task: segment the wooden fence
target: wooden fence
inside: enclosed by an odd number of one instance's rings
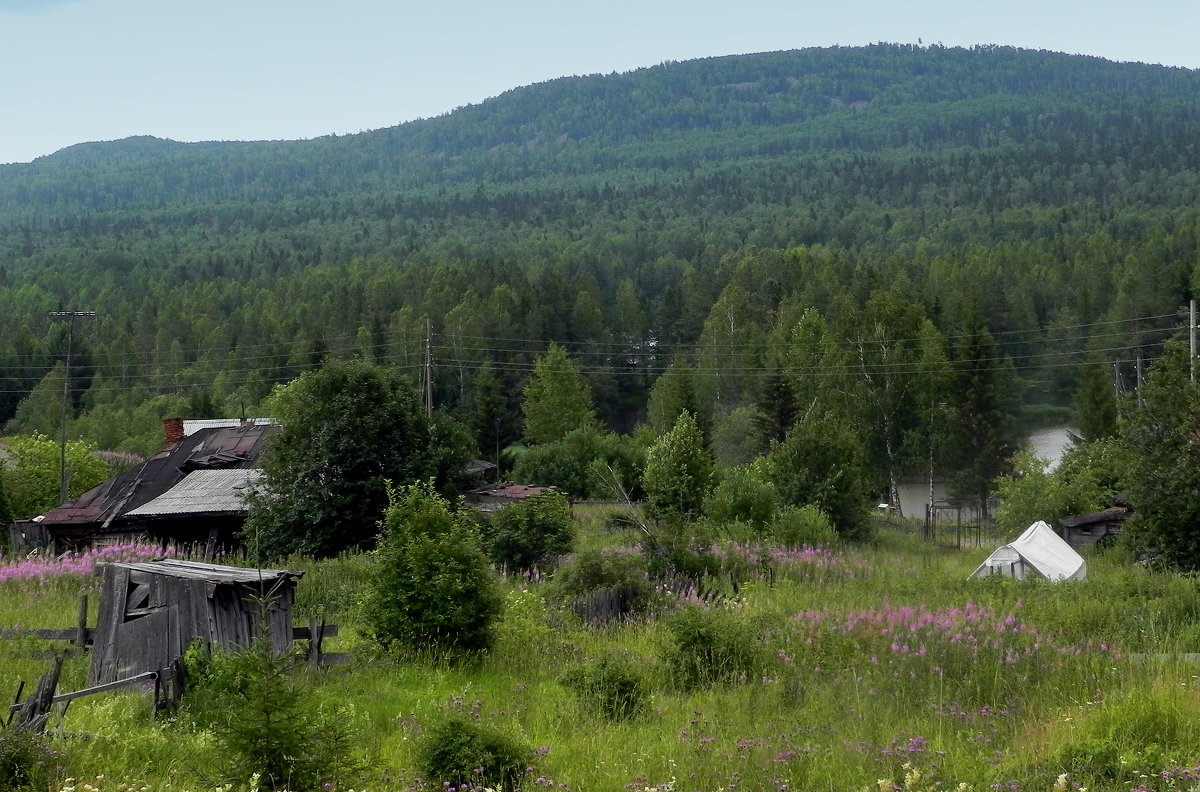
[[[134,675],[130,677],[66,693],[57,693],[58,682],[65,659],[72,654],[86,652],[92,645],[98,629],[87,626],[88,596],[82,595],[79,602],[77,623],[74,628],[56,629],[0,629],[0,640],[9,639],[34,638],[53,641],[70,641],[70,649],[55,652],[51,667],[39,682],[33,693],[22,703],[25,682],[19,684],[6,721],[11,726],[15,717],[17,728],[40,731],[45,729],[53,707],[58,705],[60,727],[68,705],[74,699],[133,686],[154,684],[154,707],[156,712],[176,705],[183,693],[186,671],[181,658],[177,658],[165,668]],[[324,653],[323,648],[324,639],[338,636],[338,627],[310,618],[308,626],[292,626],[291,641],[308,641],[305,660],[314,666],[344,665],[350,658],[345,654]]]

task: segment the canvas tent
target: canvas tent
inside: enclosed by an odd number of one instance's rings
[[[973,572],[972,577],[982,577],[997,575],[1023,580],[1027,576],[1041,577],[1051,581],[1068,580],[1083,580],[1086,576],[1086,564],[1083,558],[1045,522],[1039,521],[1033,524],[1014,541],[997,549]]]

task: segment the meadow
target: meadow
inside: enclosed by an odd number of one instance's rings
[[[675,792],[827,790],[1200,790],[1200,594],[1194,579],[1135,566],[1118,550],[1088,555],[1088,580],[1062,584],[967,579],[987,552],[931,545],[883,526],[867,545],[794,549],[730,542],[712,552],[737,573],[735,586],[661,590],[646,616],[600,627],[586,625],[557,597],[553,581],[533,574],[503,581],[506,604],[492,651],[471,663],[381,653],[356,631],[358,596],[372,562],[370,555],[349,555],[323,562],[294,558],[279,566],[305,571],[297,592],[297,624],[314,615],[342,628],[331,650],[351,653],[348,666],[293,671],[310,710],[352,734],[356,775],[327,788],[377,792],[447,789],[440,779],[418,778],[420,735],[451,715],[491,727],[525,745],[529,762],[519,788]],[[155,717],[147,693],[135,691],[81,698],[50,728],[51,790],[254,789],[254,779],[223,777],[220,747],[212,731],[182,716]],[[0,627],[73,627],[79,592],[95,589],[96,577],[77,559],[33,569],[27,561],[5,560],[0,569]],[[0,691],[15,693],[19,679],[31,686],[48,666],[55,643],[24,637],[0,642]],[[570,681],[607,660],[619,664],[639,683],[633,706],[616,717]],[[640,539],[635,531],[612,533],[603,515],[583,513],[579,521],[581,548],[632,548]],[[85,686],[86,657],[70,657],[60,689]]]

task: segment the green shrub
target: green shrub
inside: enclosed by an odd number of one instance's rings
[[[603,432],[592,425],[573,430],[560,440],[523,449],[518,453],[512,475],[515,480],[543,486],[553,486],[575,499],[609,499],[624,494],[634,498],[641,497],[640,478],[644,463],[644,452],[635,442],[610,432]]]
[[[709,495],[705,502],[704,511],[708,519],[718,524],[743,523],[762,529],[772,521],[779,506],[779,496],[775,486],[747,466],[725,471],[720,482]]]
[[[185,658],[191,678],[180,712],[181,719],[212,732],[224,764],[221,770],[229,780],[246,779],[257,772],[263,788],[296,792],[321,789],[324,784],[348,780],[358,767],[345,713],[326,710],[311,698],[311,690],[299,676],[292,656],[273,656],[266,640],[256,640],[253,646],[243,651],[208,655],[197,647],[190,648]]]
[[[44,735],[13,727],[0,727],[0,790],[46,789],[59,772],[62,756],[50,747]]]
[[[745,622],[726,611],[688,608],[673,616],[667,623],[674,643],[666,658],[674,681],[680,689],[689,690],[718,684],[755,678],[763,667],[764,651],[762,643]]]
[[[564,679],[564,683],[575,695],[585,712],[616,720],[632,718],[641,713],[645,705],[646,691],[643,679],[630,659],[623,654],[608,653],[569,673]]]
[[[425,732],[418,746],[418,760],[422,775],[436,787],[449,786],[491,787],[510,792],[518,788],[533,753],[531,749],[498,731],[463,717],[451,716],[435,724]]]
[[[838,534],[828,516],[816,506],[807,505],[799,507],[788,507],[780,510],[766,528],[766,532],[773,541],[789,548],[812,547],[827,547],[838,541]]]
[[[570,552],[574,543],[574,530],[569,502],[559,493],[547,492],[501,509],[490,516],[484,528],[484,549],[493,563],[513,571],[525,571],[547,563],[552,557]]]
[[[469,517],[452,512],[447,502],[435,492],[431,483],[389,488],[389,506],[385,514],[384,529],[377,551],[378,565],[363,601],[364,618],[377,641],[386,648],[396,646],[417,652],[456,653],[483,651],[491,647],[493,625],[503,606],[498,584]]]
[[[649,578],[645,559],[641,554],[614,549],[584,551],[574,555],[570,561],[557,569],[551,583],[551,593],[553,598],[586,619],[589,598],[601,598],[613,603],[615,610],[611,615],[615,618],[626,618],[644,614],[649,608],[653,595],[653,588]]]

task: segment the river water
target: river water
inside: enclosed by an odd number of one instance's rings
[[[1028,436],[1026,440],[1033,448],[1036,455],[1040,458],[1047,461],[1049,470],[1052,470],[1058,466],[1066,450],[1071,446],[1071,434],[1078,431],[1072,427],[1055,427],[1037,431]]]

